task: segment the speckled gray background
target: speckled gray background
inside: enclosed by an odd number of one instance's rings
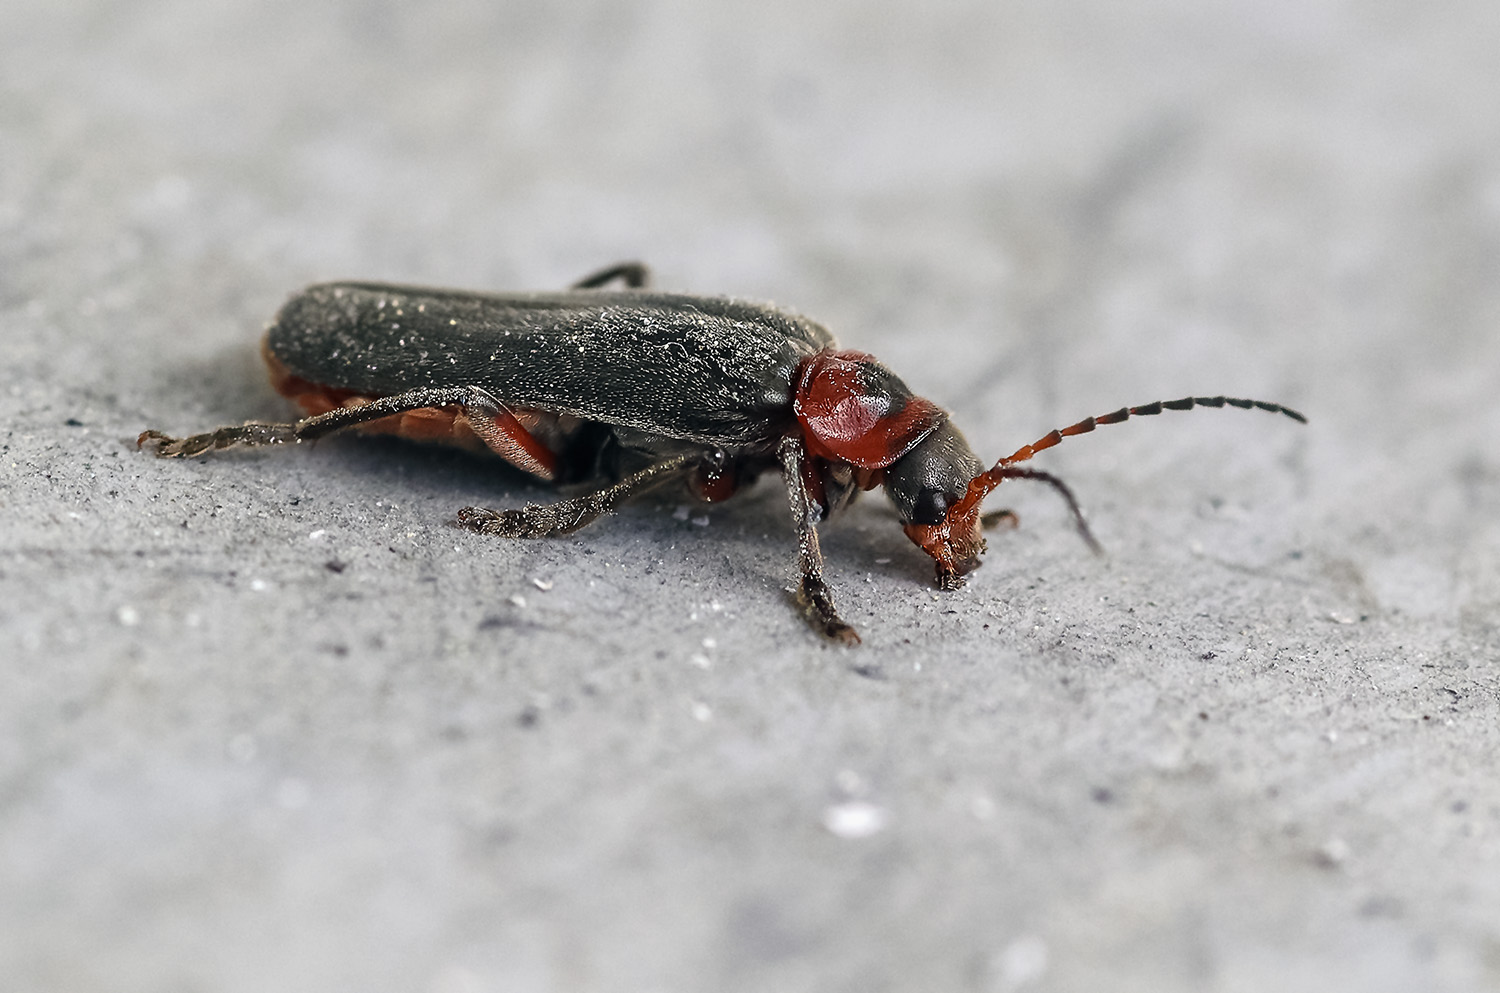
[[[1479,990],[1500,988],[1500,567],[1500,59],[1500,8],[1491,2],[1342,2],[576,3],[6,0],[0,20],[0,980],[6,991],[254,991]],[[562,541],[506,545],[451,528],[455,508],[545,498],[522,477],[463,455],[364,438],[170,464],[134,452],[145,426],[180,432],[286,412],[259,370],[257,331],[291,289],[320,278],[355,277],[495,288],[552,288],[623,257],[650,260],[666,288],[773,299],[817,317],[948,408],[991,459],[1082,415],[1196,391],[1262,396],[1306,409],[1310,427],[1262,414],[1204,412],[1111,428],[1044,457],[1078,491],[1110,555],[1091,558],[1047,491],[1005,486],[1024,527],[999,537],[967,590],[942,596],[878,498],[824,531],[832,583],[867,642],[855,653],[819,643],[789,606],[793,547],[778,484],[701,514],[663,497]]]

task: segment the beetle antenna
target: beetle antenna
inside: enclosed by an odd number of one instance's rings
[[[1110,413],[1087,418],[1066,428],[1056,429],[1037,441],[1023,447],[997,463],[996,468],[1028,460],[1036,454],[1060,443],[1064,438],[1092,432],[1097,426],[1122,422],[1133,416],[1148,416],[1160,414],[1165,410],[1191,410],[1194,406],[1220,408],[1226,405],[1243,409],[1259,409],[1274,413],[1281,413],[1300,423],[1306,423],[1306,417],[1297,411],[1281,405],[1263,401],[1219,396],[1215,397],[1187,397],[1173,401],[1158,401],[1142,406],[1124,407]]]
[[[1134,416],[1153,416],[1168,410],[1189,410],[1195,407],[1258,409],[1282,414],[1301,423],[1306,423],[1306,417],[1297,411],[1279,404],[1256,400],[1218,396],[1214,397],[1187,397],[1173,401],[1158,401],[1141,406],[1127,407],[1102,415],[1087,418],[1068,427],[1056,429],[1034,442],[1021,448],[972,480],[966,493],[954,510],[960,512],[975,510],[984,497],[1006,478],[1033,478],[1050,484],[1062,494],[1072,510],[1076,524],[1085,541],[1097,552],[1099,547],[1088,527],[1070,490],[1058,479],[1050,474],[1013,468],[1016,463],[1027,461],[1037,454],[1058,444],[1065,438],[1092,432],[1097,426],[1122,422]]]

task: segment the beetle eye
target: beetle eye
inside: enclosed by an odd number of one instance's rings
[[[942,523],[946,515],[949,503],[947,495],[937,489],[925,488],[918,493],[911,512],[911,524],[934,525]]]

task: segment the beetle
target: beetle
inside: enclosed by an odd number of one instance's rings
[[[645,265],[627,262],[595,273],[562,292],[501,295],[363,282],[318,283],[292,296],[269,325],[262,347],[274,387],[307,415],[291,423],[250,422],[180,438],[146,429],[136,442],[167,458],[192,457],[228,447],[300,444],[350,427],[489,451],[545,482],[592,485],[594,489],[555,503],[505,510],[465,507],[457,513],[457,524],[477,532],[513,538],[556,536],[579,530],[629,498],[676,481],[707,502],[723,501],[767,471],[778,470],[785,484],[799,550],[800,598],[816,630],[837,642],[858,643],[859,635],[839,614],[823,574],[817,527],[864,491],[883,485],[909,538],[935,561],[937,586],[958,589],[985,549],[982,527],[1016,517],[1008,512],[980,515],[982,500],[1006,478],[1048,483],[1067,502],[1081,536],[1098,550],[1071,489],[1050,473],[1018,465],[1067,438],[1133,417],[1199,406],[1257,408],[1305,422],[1303,415],[1278,403],[1225,397],[1195,397],[1123,408],[1051,432],[986,469],[942,407],[913,393],[891,370],[867,353],[839,348],[826,327],[786,309],[740,299],[653,292]]]

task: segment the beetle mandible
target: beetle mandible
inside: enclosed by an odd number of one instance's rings
[[[497,295],[359,282],[316,284],[291,297],[274,318],[262,345],[274,386],[307,414],[295,423],[251,422],[181,438],[148,429],[137,439],[163,457],[189,457],[229,447],[307,442],[350,427],[488,450],[536,477],[559,484],[604,484],[580,496],[514,510],[461,509],[458,524],[481,533],[517,538],[571,534],[628,499],[671,482],[686,483],[701,500],[723,501],[767,470],[778,469],[784,481],[799,546],[800,596],[816,629],[830,638],[852,645],[860,636],[839,614],[823,574],[817,526],[863,491],[883,485],[910,539],[935,560],[937,586],[956,590],[985,549],[982,526],[1013,514],[980,514],[982,500],[1006,478],[1048,483],[1064,498],[1085,541],[1098,550],[1070,488],[1050,473],[1017,465],[1064,439],[1133,417],[1200,406],[1258,408],[1305,422],[1303,415],[1278,403],[1223,397],[1195,397],[1124,408],[1053,431],[986,469],[942,408],[914,394],[893,372],[867,353],[840,349],[824,326],[779,307],[734,299],[654,292],[645,265],[627,262],[593,274],[564,292]]]

